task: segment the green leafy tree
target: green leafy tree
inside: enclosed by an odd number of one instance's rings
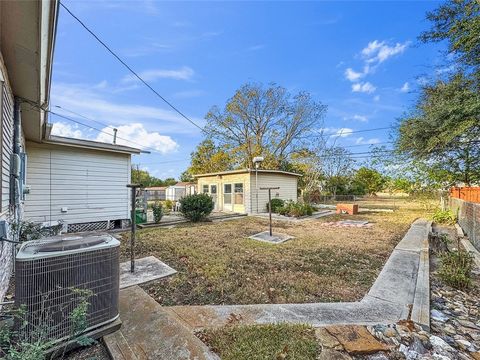
[[[432,28],[421,34],[420,39],[425,42],[438,42],[446,40],[448,43],[449,53],[454,55],[459,63],[468,66],[472,66],[477,72],[480,66],[480,3],[478,0],[449,0],[431,12],[427,13],[427,18],[432,24]]]
[[[193,182],[195,180],[193,176],[189,171],[190,170],[185,170],[185,171],[181,173],[180,177],[180,181],[183,182]]]
[[[218,146],[210,139],[204,139],[191,154],[191,164],[187,171],[188,174],[193,175],[205,173],[209,173],[230,170],[233,168],[232,158],[226,146]]]
[[[173,178],[168,178],[164,180],[155,177],[151,175],[148,171],[140,169],[136,166],[132,166],[131,171],[131,179],[132,183],[141,184],[146,187],[155,186],[168,186],[176,184],[177,180]]]
[[[380,191],[384,188],[386,180],[384,176],[379,172],[373,169],[365,167],[360,167],[356,172],[353,179],[354,183],[358,184],[359,188],[364,190],[366,194],[373,195]]]
[[[464,182],[467,186],[480,179],[480,149],[479,145],[480,133],[480,100],[479,89],[475,80],[462,73],[458,73],[451,76],[447,81],[439,80],[433,84],[423,86],[420,96],[412,112],[400,121],[396,145],[400,153],[424,163],[427,167],[431,178],[450,183]]]

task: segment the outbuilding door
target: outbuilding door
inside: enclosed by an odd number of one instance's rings
[[[223,199],[223,210],[226,211],[232,211],[233,209],[232,202],[232,184],[224,184]]]

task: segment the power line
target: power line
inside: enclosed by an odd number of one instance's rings
[[[360,130],[344,131],[342,131],[346,129],[339,129],[339,131],[338,132],[334,134],[330,134],[329,137],[345,137],[350,135],[351,134],[376,131],[391,129],[395,127],[391,126],[387,126],[389,127],[383,127],[367,129]],[[310,138],[317,137],[321,135],[326,135],[318,131],[318,135],[307,135],[299,137],[297,137],[302,139],[306,138]]]
[[[62,7],[88,32],[113,56],[126,68],[139,80],[148,88],[159,98],[171,108],[189,122],[203,132],[206,132],[201,126],[197,124],[188,117],[158,92],[149,84],[136,72],[123,60],[104,42],[88,27],[75,15],[72,12],[72,11],[61,2],[59,2]]]
[[[66,120],[71,121],[80,125],[90,128],[99,132],[102,133],[106,134],[110,136],[113,136],[113,134],[84,123],[61,114],[59,114],[50,110],[46,110],[51,114],[57,116]],[[157,149],[143,145],[132,140],[124,138],[117,136],[117,139],[123,140],[144,148],[144,149],[148,149],[155,152],[162,153],[157,150]]]
[[[115,129],[117,128],[111,125],[108,125],[97,120],[92,119],[71,110],[69,110],[63,107],[58,105],[56,105],[52,106],[62,110],[70,113],[85,119],[96,123],[105,127],[112,128],[110,129]]]

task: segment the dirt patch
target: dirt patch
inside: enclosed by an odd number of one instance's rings
[[[403,236],[414,219],[423,215],[421,207],[414,203],[404,202],[398,211],[391,213],[384,212],[363,214],[357,216],[339,215],[296,223],[275,221],[273,231],[293,235],[295,239],[280,245],[267,244],[247,239],[251,235],[267,229],[268,221],[251,217],[220,223],[187,224],[181,227],[170,229],[152,229],[139,231],[136,251],[137,257],[153,255],[179,272],[171,278],[157,281],[142,286],[146,291],[162,305],[250,304],[267,303],[292,303],[354,301],[361,299],[371,286],[394,247]],[[368,221],[376,225],[370,228],[329,228],[320,225],[327,221],[337,221],[347,219]],[[122,245],[122,261],[128,260],[128,234],[124,234]]]

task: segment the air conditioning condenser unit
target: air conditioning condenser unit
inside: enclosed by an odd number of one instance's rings
[[[33,339],[41,334],[45,338],[57,342],[70,338],[75,330],[71,315],[73,310],[79,305],[81,298],[80,291],[85,290],[92,295],[87,298],[89,304],[86,316],[87,325],[85,331],[93,330],[116,320],[119,316],[118,304],[119,296],[119,241],[109,235],[99,235],[84,237],[57,237],[46,240],[34,240],[23,243],[18,252],[15,262],[15,302],[17,307],[23,307],[25,311],[25,326],[23,331],[27,339]]]

